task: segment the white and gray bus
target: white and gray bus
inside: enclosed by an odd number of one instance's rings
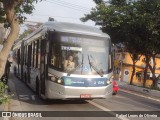
[[[112,62],[111,41],[109,36],[97,28],[84,25],[52,21],[48,21],[35,31],[24,39],[14,45],[15,61],[14,71],[17,77],[19,77],[26,84],[36,92],[39,96],[39,97],[51,99],[83,99],[106,98],[112,96],[112,74]],[[66,62],[69,56],[72,56],[71,62],[73,66],[70,69],[66,69]]]

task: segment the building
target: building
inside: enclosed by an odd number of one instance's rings
[[[116,54],[115,52],[114,65],[114,72],[115,78],[121,81],[127,82],[128,83],[130,82],[133,69],[133,67],[132,69],[133,64],[132,60],[128,52],[117,52]],[[137,62],[136,65],[135,69],[135,73],[133,77],[133,84],[138,86],[142,86],[143,85],[144,71],[145,66],[146,66],[144,61],[145,59],[144,55],[143,57],[142,55]],[[153,82],[150,78],[151,76],[152,78],[152,74],[150,70],[148,68],[147,76],[146,87],[151,87]],[[155,70],[156,76],[159,76],[160,74],[160,57],[157,56],[156,59],[156,72]],[[151,63],[152,65],[152,60],[150,61]]]

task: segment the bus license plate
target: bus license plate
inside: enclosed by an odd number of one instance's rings
[[[91,94],[80,94],[80,98],[91,98]]]

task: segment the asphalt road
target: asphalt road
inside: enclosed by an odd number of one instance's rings
[[[82,112],[82,116],[84,112],[81,111],[113,111],[111,112],[118,111],[160,111],[160,100],[157,98],[155,98],[144,95],[138,93],[132,92],[125,90],[120,90],[117,95],[116,95],[109,99],[96,99],[91,101],[89,100],[84,101],[66,100],[49,100],[45,101],[38,98],[33,91],[22,82],[13,75],[11,73],[11,78],[9,81],[10,90],[10,94],[14,94],[14,95],[11,100],[9,106],[9,111],[70,111],[71,115],[72,113],[71,111],[78,111]],[[90,120],[90,119],[101,120],[112,119],[110,120],[119,119],[125,120],[140,119],[145,119],[143,118],[136,118],[132,117],[128,118],[122,118],[104,117],[54,117],[54,120],[65,120],[70,120],[74,119],[81,120],[85,119]],[[53,118],[49,117],[45,118],[26,118],[26,120],[53,120]],[[144,118],[149,120],[152,119],[159,119],[157,118],[153,118],[149,117],[151,118]],[[94,112],[92,113],[88,112],[90,115],[88,116],[92,116],[92,114],[96,114]],[[17,120],[14,118],[12,118],[12,120]],[[52,114],[57,114],[53,112]],[[73,113],[73,115],[77,113]]]

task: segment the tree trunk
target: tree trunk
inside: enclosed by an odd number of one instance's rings
[[[147,77],[147,73],[149,65],[149,61],[150,57],[146,55],[145,56],[146,60],[145,63],[146,65],[144,71],[144,77],[143,82],[143,86],[144,88],[146,83]]]
[[[143,86],[144,88],[146,83],[147,77],[148,66],[146,62],[146,66],[144,70],[144,77],[143,82]]]
[[[15,10],[14,12],[14,9],[10,9],[8,10],[7,8],[6,12],[7,10],[7,17],[10,24],[10,32],[6,40],[4,41],[2,50],[0,52],[0,79],[4,73],[5,66],[8,56],[13,44],[14,44],[14,42],[17,38],[20,30],[19,23],[19,21],[14,14]]]
[[[153,61],[153,68],[149,63],[150,72],[151,70],[152,76],[153,86],[156,87],[157,87],[157,79],[155,74],[156,66],[155,55],[156,57],[155,53],[152,57]]]
[[[132,69],[133,69],[131,77],[130,84],[131,86],[133,83],[133,79],[135,72],[135,64],[137,63],[133,62],[133,64]]]
[[[140,58],[142,56],[140,56],[134,52],[129,54],[131,55],[130,56],[132,60],[133,64],[132,69],[133,69],[130,81],[131,86],[133,83],[133,78],[135,74],[135,67],[136,63]]]

